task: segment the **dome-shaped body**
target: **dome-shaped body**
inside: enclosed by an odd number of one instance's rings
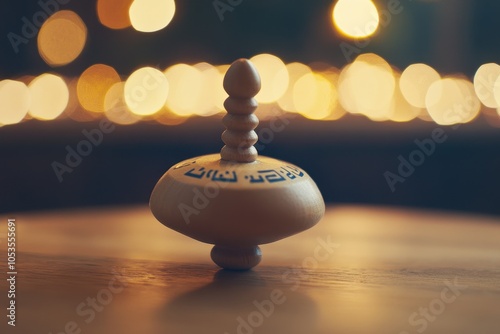
[[[315,225],[323,216],[325,208],[322,196],[313,180],[301,169],[291,164],[263,156],[259,157],[255,147],[258,137],[254,130],[259,122],[257,117],[253,114],[258,105],[254,97],[261,88],[260,76],[251,62],[245,59],[238,59],[230,66],[224,78],[223,85],[229,96],[224,103],[227,113],[223,120],[226,129],[220,137],[225,144],[220,153],[189,159],[169,169],[157,183],[151,195],[150,204],[151,211],[161,223],[170,228],[197,240],[215,245],[211,252],[211,258],[215,263],[223,268],[235,270],[247,270],[257,265],[261,260],[262,255],[258,245],[272,242],[305,230]]]
[[[151,195],[150,206],[152,213],[161,223],[170,228],[197,240],[212,244],[236,247],[251,246],[272,242],[300,232],[314,226],[324,214],[325,207],[323,199],[316,185],[306,172],[289,163],[262,156],[252,163],[240,163],[221,160],[219,154],[213,154],[184,161],[169,169],[158,182]]]

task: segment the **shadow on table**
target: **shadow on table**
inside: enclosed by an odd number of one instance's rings
[[[298,291],[294,291],[288,286],[264,279],[256,272],[233,272],[219,269],[215,274],[212,282],[200,288],[187,292],[172,300],[160,311],[159,316],[166,332],[205,333],[231,334],[272,333],[308,333],[315,331],[317,319],[317,308],[315,302],[307,296]]]

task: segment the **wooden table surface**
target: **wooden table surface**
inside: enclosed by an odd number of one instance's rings
[[[249,272],[237,273],[220,270],[211,262],[209,255],[211,246],[197,242],[170,230],[156,221],[145,206],[87,210],[74,210],[19,214],[1,217],[2,275],[6,275],[6,222],[9,217],[16,217],[17,237],[16,327],[7,326],[6,316],[2,314],[1,333],[90,333],[94,334],[201,333],[353,333],[448,333],[500,334],[500,218],[492,217],[375,207],[347,206],[329,207],[323,220],[315,227],[303,233],[275,243],[262,246],[263,258],[261,265]],[[2,311],[6,314],[6,279],[2,278],[0,284]]]

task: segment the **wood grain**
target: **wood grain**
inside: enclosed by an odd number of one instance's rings
[[[18,327],[7,329],[7,333],[60,333],[68,322],[75,321],[83,333],[238,333],[239,320],[260,324],[249,329],[255,333],[420,333],[498,333],[500,328],[500,226],[498,218],[398,209],[345,206],[328,209],[324,219],[315,227],[301,234],[262,247],[264,256],[260,267],[245,273],[235,273],[219,270],[209,259],[210,245],[200,243],[168,229],[155,221],[146,207],[135,207],[88,210],[76,210],[14,215],[18,223],[18,301],[19,308]],[[88,316],[80,316],[75,309],[89,298],[98,298],[117,277],[126,284],[122,292],[112,294],[112,300],[87,324]],[[423,330],[422,316],[417,316],[411,324],[409,318],[421,309],[439,306],[443,291],[453,282],[463,287],[452,303],[447,303],[440,314],[431,313],[432,318]],[[268,317],[256,305],[268,306],[274,304]],[[0,233],[0,244],[5,245],[5,228]],[[5,280],[1,280],[0,289],[4,300]],[[273,303],[271,298],[279,295],[281,303]],[[453,296],[449,291],[444,296],[449,299]],[[4,320],[0,328],[6,328]]]

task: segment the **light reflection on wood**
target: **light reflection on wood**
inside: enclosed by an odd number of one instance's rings
[[[246,320],[256,309],[254,302],[268,301],[273,290],[280,290],[286,299],[283,304],[275,305],[272,315],[263,317],[262,325],[254,329],[255,333],[414,333],[420,328],[409,323],[409,316],[439,298],[447,280],[468,286],[454,302],[446,305],[445,311],[429,324],[424,333],[492,333],[500,327],[498,308],[500,297],[500,226],[495,218],[379,208],[345,206],[329,209],[323,221],[305,233],[263,247],[266,255],[261,266],[248,273],[230,273],[219,270],[209,259],[210,246],[199,243],[167,229],[153,219],[145,207],[102,210],[81,210],[18,215],[18,295],[19,315],[17,330],[24,333],[59,333],[69,321],[75,321],[84,333],[237,333],[239,317]],[[121,292],[113,294],[112,301],[87,324],[76,308],[88,298],[96,298],[118,275],[127,285]],[[326,241],[329,237],[338,246],[313,269],[302,268],[302,264],[308,264],[306,258],[315,256],[319,237]],[[0,244],[4,244],[6,235],[3,229],[0,235]],[[6,284],[2,279],[0,289],[5,292]]]

